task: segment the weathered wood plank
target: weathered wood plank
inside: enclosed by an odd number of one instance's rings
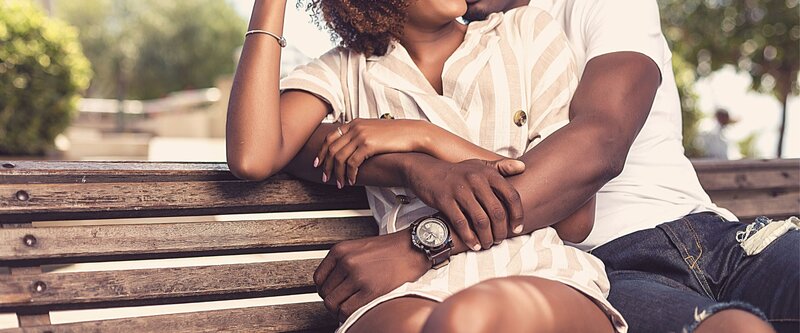
[[[340,190],[330,187],[292,180],[273,179],[262,182],[229,181],[211,182],[111,183],[59,184],[0,184],[0,223],[12,223],[18,220],[33,221],[70,219],[199,215],[307,210],[360,209],[369,208],[363,189],[350,187]]]
[[[775,168],[773,169],[766,169],[719,171],[698,173],[699,180],[706,191],[737,190],[753,190],[764,189],[787,188],[800,188],[800,168],[783,169]]]
[[[236,180],[225,163],[163,162],[147,162],[125,161],[102,162],[62,161],[0,161],[0,183],[9,184],[48,183],[91,183],[114,182],[153,182],[176,181],[209,181]],[[288,175],[275,175],[279,179],[290,179]]]
[[[695,169],[699,173],[703,173],[711,171],[728,170],[761,169],[765,169],[776,168],[780,169],[791,168],[800,168],[800,159],[795,158],[793,159],[769,159],[747,160],[735,160],[731,161],[727,160],[707,160],[697,159],[691,161]]]
[[[288,332],[292,331],[317,332],[331,332],[339,325],[327,312],[321,302],[305,303],[244,308],[141,317],[45,326],[0,330],[0,333],[66,333],[91,332],[124,333],[132,332],[153,333],[169,332],[180,333],[211,332]]]
[[[126,301],[137,301],[137,304],[148,304],[147,300],[162,302],[166,299],[227,299],[268,296],[315,291],[312,276],[321,259],[300,260],[242,264],[108,271],[79,272],[71,273],[49,273],[30,275],[9,275],[0,280],[0,310],[4,311],[35,307],[61,308],[65,305],[97,303],[120,305],[124,305]]]
[[[286,220],[219,222],[218,221],[189,223],[141,225],[118,225],[0,229],[0,262],[27,260],[37,260],[37,264],[78,262],[87,257],[102,257],[126,255],[164,254],[156,257],[180,256],[183,252],[195,255],[214,255],[221,251],[226,254],[249,253],[253,250],[326,248],[340,241],[377,235],[377,227],[372,217],[350,217],[345,218],[290,219]]]
[[[753,193],[743,192],[735,194],[731,193],[712,193],[712,201],[719,206],[729,209],[733,213],[742,221],[752,221],[755,217],[763,215],[774,218],[782,218],[794,215],[800,217],[800,191],[796,190],[789,192],[780,192],[776,193],[762,192]]]

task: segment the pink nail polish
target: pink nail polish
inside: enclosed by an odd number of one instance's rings
[[[355,185],[355,181],[351,179],[348,179],[348,182],[350,186],[354,186]]]
[[[480,251],[481,249],[481,245],[479,244],[477,244],[473,246],[472,249],[474,251]]]
[[[319,159],[318,157],[314,159],[313,163],[313,167],[315,167],[315,168],[319,166]]]
[[[327,183],[328,179],[328,177],[324,172],[322,175],[322,181],[323,183]]]
[[[343,186],[339,180],[337,180],[336,183],[338,188],[341,189],[343,188]]]

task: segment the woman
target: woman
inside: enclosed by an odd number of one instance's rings
[[[418,151],[452,163],[474,158],[489,160],[519,156],[566,122],[568,102],[577,80],[573,61],[563,33],[544,12],[526,8],[492,16],[489,20],[465,25],[455,20],[468,9],[464,0],[315,0],[309,5],[341,39],[342,45],[278,82],[279,61],[285,1],[256,1],[249,30],[236,76],[229,107],[227,140],[229,168],[239,177],[258,181],[279,171],[293,159],[326,114],[347,122],[328,142],[354,161],[346,182],[355,184],[357,164],[375,153]],[[551,227],[520,234],[521,226],[511,225],[515,236],[496,244],[466,244],[455,234],[449,262],[429,256],[433,267],[417,280],[408,283],[343,316],[340,331],[365,332],[479,330],[488,322],[495,331],[543,332],[570,331],[592,332],[625,331],[627,325],[604,298],[609,286],[600,260],[563,244]],[[367,192],[382,235],[414,229],[436,213],[402,188],[370,187]],[[322,294],[344,293],[331,272],[320,267],[315,276]],[[376,148],[369,154],[355,154],[365,142],[353,136],[357,132],[368,134]],[[315,165],[325,164],[323,182],[332,176],[331,155],[321,154]],[[340,166],[336,176],[339,188],[345,185]],[[475,201],[491,200],[476,194]],[[385,128],[380,131],[360,131],[369,128]]]

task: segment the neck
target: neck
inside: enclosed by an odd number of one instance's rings
[[[442,56],[449,57],[458,47],[463,42],[467,27],[454,20],[446,24],[440,26],[430,27],[424,27],[414,26],[407,24],[401,37],[400,42],[415,62],[424,61],[424,59],[437,58]]]

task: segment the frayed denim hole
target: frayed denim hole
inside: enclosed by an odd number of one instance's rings
[[[693,333],[696,329],[704,320],[717,313],[724,310],[737,309],[749,312],[766,322],[768,321],[764,313],[759,309],[751,304],[739,301],[733,301],[731,302],[717,303],[712,305],[701,311],[697,308],[695,308],[694,319],[695,320],[692,324],[685,326],[681,333]]]

